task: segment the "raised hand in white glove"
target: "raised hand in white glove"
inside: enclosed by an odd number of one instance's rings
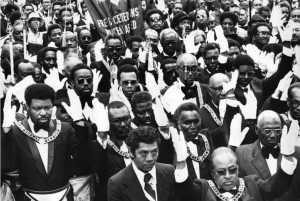
[[[146,86],[153,99],[159,96],[160,94],[161,96],[160,91],[158,84],[156,82],[154,77],[151,73],[147,72],[145,73],[146,81],[145,79],[146,83]]]
[[[294,23],[291,19],[288,24],[287,23],[286,27],[280,26],[282,27],[277,28],[279,29],[280,36],[282,40],[282,42],[291,42],[293,34],[293,29]]]
[[[281,154],[288,156],[294,154],[295,150],[296,143],[298,138],[298,125],[292,123],[292,124],[290,127],[289,131],[287,131],[287,126],[284,126],[282,132],[280,143],[280,150]]]
[[[19,82],[12,88],[12,92],[17,98],[20,103],[25,103],[25,91],[27,87],[31,85],[36,83],[33,79],[33,77],[32,76],[28,76],[23,79],[23,80]]]
[[[59,73],[57,68],[53,68],[49,70],[50,74],[48,74],[45,72],[47,78],[46,78],[44,82],[46,83],[44,84],[46,84],[54,89],[55,89],[55,85],[58,83],[60,83],[59,77]]]
[[[73,89],[68,89],[68,91],[67,91],[70,102],[70,106],[68,106],[64,101],[62,104],[64,108],[65,108],[68,113],[72,118],[74,122],[81,120],[84,118],[81,104],[79,97],[75,92]]]
[[[95,98],[95,99],[92,100],[93,107],[91,116],[90,118],[92,123],[96,124],[98,133],[99,132],[105,132],[109,131],[109,124],[110,126],[108,115],[108,111],[106,107]]]
[[[268,52],[262,51],[259,56],[258,65],[261,70],[267,70],[268,60],[266,59],[267,53]]]
[[[175,127],[169,127],[170,131],[174,148],[176,152],[177,158],[177,162],[180,162],[185,161],[188,156],[187,147],[187,145],[184,136],[182,132],[181,131],[179,136],[177,129],[173,128]]]
[[[269,40],[268,44],[274,44],[279,42],[278,38],[275,36],[271,35]]]
[[[226,83],[224,82],[222,83],[223,87],[222,95],[223,94],[227,94],[228,91],[233,90],[236,88],[237,81],[239,73],[237,69],[235,69],[231,74],[231,78],[230,82]]]
[[[228,42],[225,36],[224,37],[224,32],[221,26],[222,25],[219,25],[215,27],[215,31],[217,38],[217,43],[219,44],[220,48],[220,53],[223,53],[228,51],[229,47]]]
[[[256,98],[253,94],[251,95],[248,93],[244,93],[244,94],[246,97],[247,102],[246,105],[241,104],[239,100],[238,103],[238,104],[241,111],[245,119],[256,119],[257,109],[257,100],[255,100]]]
[[[159,98],[156,98],[155,101],[157,103],[153,103],[152,106],[153,111],[155,116],[156,123],[157,123],[159,127],[164,127],[168,125],[169,123],[168,119],[163,107]]]
[[[13,124],[15,119],[16,111],[16,106],[11,106],[12,95],[12,91],[10,90],[7,91],[5,100],[3,110],[4,117],[2,127],[5,128],[10,128]],[[7,133],[9,131],[8,129]],[[5,130],[4,132],[6,132]]]
[[[246,49],[246,53],[253,59],[255,63],[258,63],[259,61],[259,56],[260,52],[257,47],[251,44],[247,44]]]
[[[276,28],[280,28],[283,24],[286,18],[285,17],[282,13],[281,8],[279,5],[276,5],[273,9],[271,15],[270,22],[271,22],[273,27]]]
[[[60,81],[55,84],[54,88],[55,92],[56,92],[61,89],[62,89],[67,80],[67,77],[64,78]]]
[[[97,91],[98,87],[98,86],[101,80],[103,75],[99,73],[101,73],[100,71],[96,69],[92,69],[93,77],[93,95],[94,97]]]
[[[233,118],[231,122],[230,128],[230,132],[229,145],[237,147],[239,147],[244,139],[246,135],[249,130],[249,127],[244,128],[243,131],[241,131],[242,119],[241,115],[238,112]]]
[[[279,62],[277,61],[279,60],[275,60],[274,56],[275,58],[275,56],[273,52],[269,53],[268,53],[266,57],[267,62],[268,60],[267,67],[267,71],[268,69],[266,77],[269,77],[277,71]]]
[[[276,99],[280,98],[283,92],[287,85],[288,86],[289,86],[291,82],[293,73],[292,71],[288,71],[290,72],[286,74],[284,78],[281,79],[275,91],[272,96],[275,100]]]
[[[88,120],[91,119],[92,113],[92,108],[87,104],[89,103],[85,103],[85,105],[83,111],[83,115],[87,121]]]
[[[194,37],[191,33],[190,35],[187,35],[186,38],[183,38],[184,43],[185,47],[187,53],[193,54],[197,53],[201,44],[199,44],[195,46],[194,43]]]

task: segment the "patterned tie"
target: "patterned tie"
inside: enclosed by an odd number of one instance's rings
[[[147,173],[148,174],[145,174],[144,178],[145,186],[144,188],[147,193],[155,200],[156,200],[155,192],[149,183],[149,181],[150,181],[152,177],[151,174]]]

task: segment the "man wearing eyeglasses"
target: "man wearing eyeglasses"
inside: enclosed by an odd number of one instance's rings
[[[291,13],[291,19],[295,22],[300,22],[300,8],[296,8],[292,10]]]
[[[166,23],[165,19],[164,21],[164,16],[161,10],[157,9],[150,9],[146,14],[146,21],[148,25],[151,29],[153,29],[158,32],[159,35],[162,30],[163,30],[164,22]]]
[[[92,37],[90,31],[86,28],[84,28],[80,30],[77,33],[77,34],[79,42],[79,47],[80,45],[82,55],[86,55],[87,53],[87,46],[92,43]]]
[[[280,154],[280,146],[279,146],[282,133],[282,129],[283,125],[282,121],[278,114],[270,110],[266,110],[259,115],[258,120],[256,127],[256,132],[259,139],[253,144],[248,144],[237,148],[236,151],[237,158],[239,162],[239,176],[242,177],[255,174],[259,178],[264,180],[268,179],[279,171],[279,165],[281,157],[282,159],[282,154]],[[292,186],[288,192],[283,196],[275,200],[277,201],[299,200],[300,194],[296,192],[299,190],[300,181],[299,176],[299,167],[295,172],[295,176],[293,181]],[[295,152],[294,156],[299,162],[300,156],[300,147],[295,146]]]
[[[99,180],[99,186],[96,186],[96,191],[97,199],[106,201],[108,200],[107,193],[107,187],[108,179],[123,169],[127,166],[131,164],[131,159],[128,151],[128,147],[125,141],[127,138],[131,129],[131,122],[132,120],[128,109],[123,102],[118,101],[114,101],[109,103],[108,107],[109,129],[109,133],[105,134],[102,136],[97,137],[97,140],[92,142],[91,161],[91,168],[94,173],[98,174]]]
[[[251,41],[252,39],[252,44],[256,46],[259,50],[263,50],[262,49],[265,45],[269,43],[270,38],[271,34],[271,30],[267,23],[259,23],[255,25],[251,28],[250,37]]]

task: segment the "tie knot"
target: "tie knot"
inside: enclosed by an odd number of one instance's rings
[[[144,178],[144,182],[147,184],[148,184],[152,177],[150,173],[146,173],[148,174],[145,174]]]
[[[243,88],[243,91],[246,93],[248,93],[248,88]]]

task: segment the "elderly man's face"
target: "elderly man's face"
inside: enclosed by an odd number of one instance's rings
[[[292,42],[296,42],[299,43],[300,41],[300,23],[298,22],[299,23],[294,23],[293,28]]]
[[[282,132],[282,125],[280,119],[278,115],[274,115],[272,116],[266,116],[258,122],[258,124],[255,129],[259,139],[263,146],[272,148],[276,146],[280,141],[281,136]]]
[[[75,35],[73,34],[66,34],[66,47],[69,48],[76,48],[77,46],[77,40]]]
[[[13,28],[13,37],[15,41],[18,41],[23,42],[23,24],[20,24],[16,26]]]
[[[195,17],[196,19],[196,24],[200,27],[205,27],[207,26],[208,18],[206,14],[206,11],[204,10],[200,10],[198,11],[197,12],[197,13]]]
[[[183,30],[185,30],[186,34],[187,34],[191,31],[190,22],[189,20],[183,20],[179,22],[178,29],[179,35],[182,35],[183,34]]]
[[[226,152],[225,153],[221,153],[216,155],[213,159],[212,164],[213,162],[213,167],[212,174],[215,182],[218,187],[218,188],[222,189],[226,191],[229,191],[235,187],[237,187],[239,179],[238,174],[239,174],[237,162],[237,158],[230,153]]]
[[[86,48],[91,42],[92,44],[92,39],[91,34],[89,30],[84,30],[80,32],[80,36],[79,41],[80,41],[80,45],[82,48]]]
[[[241,8],[242,7],[248,8],[249,6],[249,1],[247,0],[239,0]]]
[[[129,132],[131,129],[131,117],[129,111],[125,105],[124,107],[118,108],[112,108],[109,110],[109,114],[110,130],[111,131],[110,133],[117,139],[115,140],[120,140],[124,141],[128,136]]]
[[[207,9],[206,2],[203,0],[197,0],[196,4],[196,8],[201,9]]]
[[[51,31],[50,40],[54,42],[54,43],[58,43],[60,41],[62,34],[62,33],[61,29],[57,28],[59,29],[54,29]]]
[[[164,35],[161,42],[162,42],[163,51],[167,54],[171,56],[174,56],[172,55],[176,52],[177,46],[177,42],[176,37],[174,33],[171,33]]]
[[[225,78],[227,77],[220,77],[220,79],[213,79],[211,83],[210,81],[209,88],[209,93],[212,99],[213,103],[217,105],[218,107],[220,100],[220,99],[225,98],[221,93],[222,93],[223,87],[222,82],[228,83],[229,81],[230,80]]]
[[[159,32],[161,31],[159,30],[162,30],[163,25],[163,21],[162,17],[157,13],[155,13],[151,15],[149,20],[149,24],[150,28],[155,30]]]
[[[56,52],[51,51],[47,51],[45,54],[45,55],[42,61],[42,64],[45,70],[47,70],[57,67],[57,59]]]
[[[295,22],[300,22],[300,10],[296,10],[292,12],[291,15],[291,19]]]
[[[185,56],[181,57],[181,61],[179,62],[179,66],[177,66],[176,70],[179,75],[181,82],[185,83],[185,78],[188,85],[192,85],[196,79],[197,71],[198,67],[197,60],[190,55],[191,56]]]
[[[261,26],[257,28],[257,33],[254,37],[255,41],[255,43],[262,46],[266,44],[268,44],[270,37],[270,29],[269,31],[268,27],[264,26]]]
[[[155,31],[147,31],[145,32],[146,40],[147,41],[149,41],[151,45],[152,49],[155,49],[157,46],[159,42],[159,37],[157,32]]]
[[[258,0],[254,0],[256,1],[253,1],[253,8],[257,10],[258,11],[262,6],[262,1]]]
[[[229,18],[225,18],[223,21],[223,23],[221,25],[224,31],[227,30],[232,31],[234,27],[234,25],[233,21]]]
[[[218,64],[217,60],[219,55],[219,51],[216,47],[216,49],[209,50],[207,51],[204,59],[207,70],[209,71],[213,74],[218,71]]]
[[[300,101],[300,90],[299,88],[295,88],[291,90],[291,96],[288,101],[289,110],[290,114],[292,117],[294,119],[299,121],[300,119],[300,106],[299,108],[300,104],[299,105]]]
[[[186,140],[189,141],[195,139],[198,135],[198,133],[201,127],[201,118],[199,113],[195,110],[191,111],[182,111],[178,119],[178,126],[179,130],[181,130],[184,135]]]
[[[245,25],[246,24],[248,19],[247,20],[248,17],[246,11],[242,9],[240,9],[240,15],[238,19],[238,23],[241,25]]]

